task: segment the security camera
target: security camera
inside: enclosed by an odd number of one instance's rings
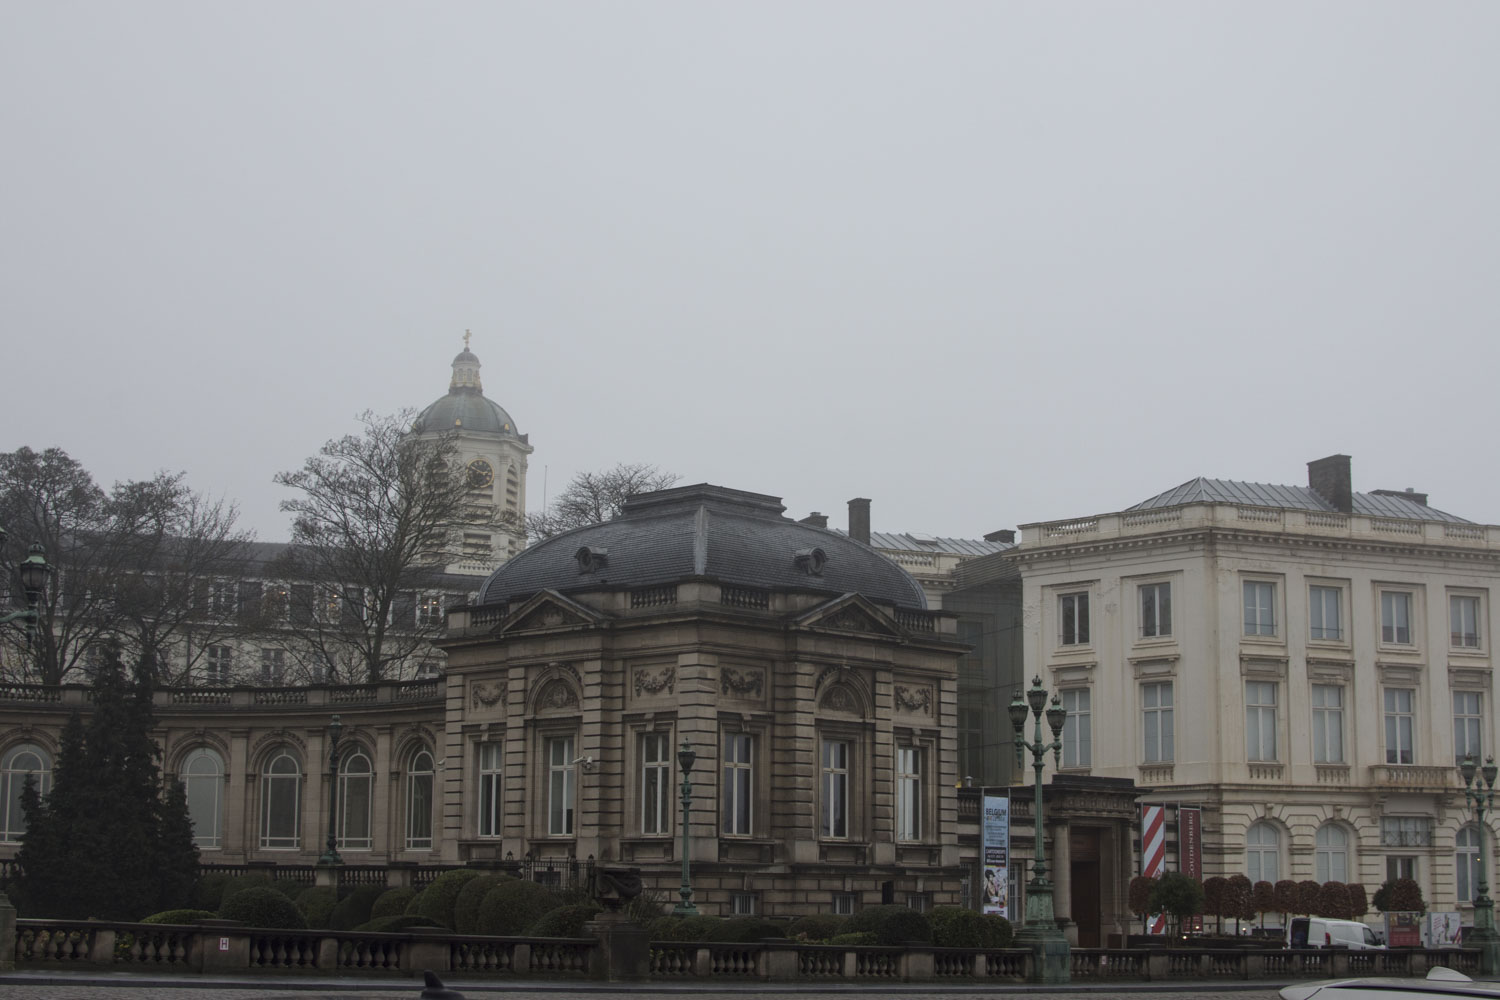
[[[573,765],[581,765],[586,770],[591,770],[595,764],[593,756],[578,756],[572,762]]]

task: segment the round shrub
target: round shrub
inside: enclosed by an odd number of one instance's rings
[[[304,890],[298,895],[295,902],[310,928],[330,928],[329,918],[337,902],[336,891],[331,887],[319,887],[315,886]]]
[[[556,908],[561,901],[552,890],[528,880],[509,880],[491,889],[482,899],[478,915],[477,933],[498,936],[524,934],[528,928],[549,911]]]
[[[406,914],[391,914],[371,920],[354,928],[355,931],[392,933],[411,928],[437,928],[436,924],[427,918],[418,915]]]
[[[602,911],[602,907],[593,903],[582,903],[558,907],[541,916],[528,930],[526,934],[539,937],[561,937],[574,938],[584,936],[583,925]]]
[[[869,932],[845,932],[834,936],[826,943],[836,946],[865,946],[877,944],[875,933]]]
[[[419,894],[415,887],[391,888],[377,898],[371,908],[371,920],[389,916],[404,915],[407,908]]]
[[[787,937],[784,925],[758,916],[740,916],[726,919],[722,922],[720,940],[729,942],[742,943],[756,942],[766,938],[783,938]]]
[[[695,942],[724,940],[724,921],[719,917],[704,915],[683,918],[671,916],[665,916],[651,922],[649,929],[651,939],[665,941],[688,941]]]
[[[219,916],[225,919],[234,920],[253,928],[270,929],[304,929],[307,925],[303,916],[294,903],[283,894],[271,888],[262,886],[244,889],[231,895],[219,911]]]
[[[232,896],[242,891],[253,888],[269,888],[275,891],[281,891],[269,875],[262,873],[252,873],[241,875],[231,876],[226,879],[223,885],[221,896],[214,908],[218,909],[228,902]]]
[[[479,908],[485,895],[503,882],[511,880],[509,876],[498,874],[484,874],[466,881],[458,892],[453,908],[453,920],[452,929],[461,934],[472,934],[477,932]]]
[[[408,911],[427,917],[444,927],[452,928],[454,917],[453,910],[459,893],[465,883],[480,876],[481,872],[471,869],[453,869],[438,876],[417,898],[414,911]]]
[[[933,942],[937,947],[976,948],[984,947],[984,922],[982,914],[976,911],[959,907],[944,906],[935,908],[931,915]]]
[[[140,922],[144,923],[178,925],[195,923],[201,920],[217,918],[217,912],[207,910],[182,908],[163,911],[142,918]]]
[[[848,918],[833,914],[811,914],[796,919],[789,924],[785,933],[788,938],[814,942],[826,941],[843,931]]]
[[[845,933],[868,932],[874,934],[877,943],[883,945],[896,945],[912,942],[931,943],[933,933],[931,920],[927,915],[897,904],[888,904],[865,908],[850,918],[845,926]]]
[[[224,873],[211,873],[201,877],[195,885],[192,902],[193,906],[203,909],[217,911],[222,904],[227,886],[232,876]]]
[[[999,914],[982,914],[984,937],[982,947],[996,949],[1008,948],[1012,946],[1014,941],[1014,930],[1010,921],[1005,917]]]
[[[385,886],[356,886],[333,905],[328,921],[328,929],[347,930],[372,920],[372,908],[375,901],[386,892]]]

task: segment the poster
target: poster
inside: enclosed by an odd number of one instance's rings
[[[981,911],[987,914],[1008,915],[1009,797],[985,794],[983,798],[982,833],[982,848]]]
[[[1178,805],[1177,810],[1178,836],[1178,857],[1179,871],[1201,882],[1203,878],[1202,855],[1202,824],[1200,807]],[[1203,931],[1203,916],[1199,914],[1193,917],[1189,929],[1196,934]]]

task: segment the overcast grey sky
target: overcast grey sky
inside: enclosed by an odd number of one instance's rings
[[[1078,3],[678,2],[543,3],[7,2],[0,8],[0,283],[8,398],[0,448],[62,446],[105,482],[182,468],[197,489],[234,499],[263,540],[286,536],[272,477],[354,426],[357,411],[422,407],[443,393],[465,328],[472,329],[486,389],[531,437],[530,506],[579,471],[644,461],[699,481],[782,495],[794,517],[821,509],[842,527],[849,497],[872,497],[874,527],[970,537],[1022,523],[1119,509],[1197,475],[1301,484],[1308,459],[1351,453],[1356,489],[1417,487],[1442,510],[1500,523],[1500,476],[1493,458],[1500,295],[1500,3]]]

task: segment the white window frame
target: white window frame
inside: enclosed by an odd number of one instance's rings
[[[1279,699],[1279,683],[1275,681],[1252,680],[1245,683],[1246,739],[1246,753],[1248,761],[1258,763],[1278,761]]]
[[[1471,755],[1476,763],[1483,761],[1483,704],[1482,691],[1455,688],[1452,692],[1453,708],[1453,728],[1456,763],[1462,764],[1466,756]]]
[[[923,834],[923,748],[909,744],[899,744],[896,748],[895,762],[896,796],[896,841],[918,842]]]
[[[1167,638],[1173,636],[1171,581],[1156,581],[1137,585],[1138,626],[1140,637],[1144,639]]]
[[[286,656],[284,650],[271,647],[261,647],[261,683],[272,687],[286,684]]]
[[[820,762],[821,770],[819,835],[827,839],[848,839],[850,828],[850,761],[852,754],[852,744],[847,740],[824,738],[820,740]]]
[[[577,770],[574,764],[576,741],[572,733],[545,737],[543,743],[547,772],[547,836],[568,837],[574,836],[576,828],[576,780]]]
[[[1454,593],[1449,595],[1450,647],[1459,650],[1479,650],[1483,648],[1483,631],[1481,627],[1484,611],[1484,604],[1480,594]]]
[[[1389,765],[1409,765],[1415,763],[1415,726],[1416,690],[1412,688],[1388,686],[1383,688],[1382,695],[1385,763]]]
[[[1271,823],[1264,821],[1258,821],[1251,824],[1246,833],[1246,873],[1252,882],[1265,881],[1274,883],[1279,880],[1280,842],[1280,831]],[[1270,871],[1265,870],[1269,864]]]
[[[425,747],[419,747],[409,755],[406,773],[406,806],[404,846],[406,850],[431,850],[434,844],[433,831],[433,816],[435,784],[435,768],[433,754]]]
[[[201,850],[220,850],[223,845],[224,766],[222,757],[213,749],[200,746],[192,750],[183,760],[178,779],[183,783],[196,846]],[[204,807],[198,810],[192,809],[195,801]]]
[[[1415,646],[1415,603],[1413,591],[1405,589],[1382,588],[1379,595],[1380,605],[1381,645]]]
[[[4,811],[0,819],[0,843],[19,843],[26,830],[26,819],[21,804],[21,795],[28,775],[33,778],[39,795],[44,796],[50,791],[53,763],[50,753],[34,743],[23,743],[6,750],[0,768],[0,810]]]
[[[1309,640],[1315,642],[1343,642],[1345,638],[1343,619],[1343,588],[1332,584],[1316,583],[1309,585],[1308,596]],[[1331,614],[1333,624],[1328,623]]]
[[[1062,706],[1067,713],[1061,737],[1062,745],[1062,768],[1087,768],[1091,766],[1092,735],[1091,714],[1091,689],[1086,687],[1063,688],[1059,693]]]
[[[1088,591],[1073,591],[1059,594],[1057,599],[1058,617],[1058,646],[1081,647],[1091,645],[1090,603]],[[1072,627],[1072,634],[1070,639],[1068,626],[1071,621]]]
[[[1323,684],[1312,684],[1310,692],[1310,701],[1312,717],[1313,759],[1315,764],[1346,764],[1344,730],[1344,689],[1343,685]]]
[[[1471,823],[1461,828],[1455,835],[1455,850],[1454,855],[1456,883],[1456,898],[1459,903],[1471,903],[1476,894],[1481,875],[1480,869],[1481,845],[1478,825]]]
[[[300,760],[287,747],[281,747],[268,759],[261,772],[261,804],[259,830],[259,847],[269,851],[299,850],[301,846],[301,802],[303,777]],[[290,823],[275,821],[287,819],[272,811],[274,806],[288,804],[277,800],[277,791],[290,784],[290,795],[282,795],[291,805]],[[289,837],[275,832],[287,828],[293,832]]]
[[[1342,827],[1331,823],[1326,823],[1319,827],[1315,835],[1315,879],[1320,883],[1331,881],[1348,882],[1348,871],[1349,835]]]
[[[476,759],[478,782],[476,835],[481,838],[500,838],[503,834],[503,795],[504,744],[497,740],[477,743]]]
[[[1175,755],[1174,705],[1174,682],[1170,680],[1145,682],[1141,683],[1143,759],[1146,764],[1159,764],[1172,763]]]
[[[1268,638],[1278,636],[1277,585],[1275,581],[1255,579],[1244,579],[1242,583],[1243,634],[1248,637]]]
[[[374,775],[373,761],[362,747],[343,754],[337,770],[339,811],[337,847],[342,850],[369,851],[373,844],[373,809]]]
[[[756,748],[756,739],[753,733],[726,730],[722,735],[723,754],[721,774],[723,783],[721,791],[721,835],[733,837],[750,836],[754,830],[755,806],[754,756]]]
[[[204,680],[207,685],[216,686],[229,685],[232,681],[233,648],[226,644],[208,644],[204,654]]]
[[[640,732],[638,739],[641,765],[641,834],[650,836],[671,834],[673,815],[671,793],[673,751],[671,733],[663,731]]]

